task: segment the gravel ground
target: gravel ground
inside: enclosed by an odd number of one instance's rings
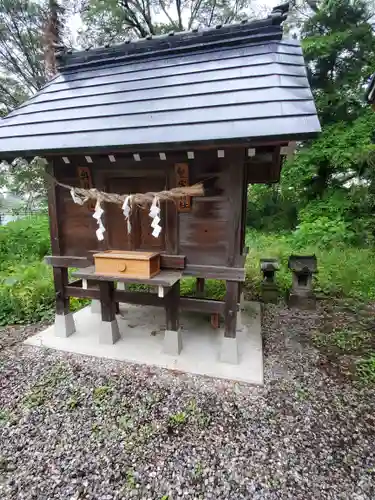
[[[268,306],[264,313],[265,368],[266,385],[262,388],[173,373],[162,370],[66,354],[24,346],[13,341],[34,332],[36,327],[0,332],[0,499],[114,500],[131,498],[144,500],[207,499],[304,499],[339,499],[362,500],[375,498],[375,391],[334,379],[321,370],[317,353],[303,340],[320,327],[322,313],[292,312],[281,306]]]

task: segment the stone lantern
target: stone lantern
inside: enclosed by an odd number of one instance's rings
[[[317,260],[315,255],[309,256],[302,256],[292,255],[289,257],[288,266],[293,274],[292,288],[289,295],[289,307],[298,307],[304,309],[314,309],[316,306],[316,297],[313,291],[313,274],[317,272]]]
[[[276,303],[278,298],[278,288],[275,279],[275,274],[278,269],[279,271],[279,262],[275,259],[269,258],[265,258],[260,260],[260,268],[263,275],[263,280],[261,284],[261,289],[263,302],[268,303]]]

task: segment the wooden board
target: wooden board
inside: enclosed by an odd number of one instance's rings
[[[131,232],[128,233],[127,223],[122,212],[121,207],[116,205],[107,203],[105,206],[105,218],[108,234],[108,241],[110,249],[133,250],[164,250],[165,246],[165,228],[164,224],[165,218],[163,203],[161,207],[162,213],[160,225],[164,228],[158,238],[153,237],[151,225],[152,220],[149,216],[149,207],[145,208],[135,207],[130,217],[131,225]],[[111,177],[107,179],[107,191],[123,194],[142,193],[153,191],[160,191],[165,189],[165,178],[157,177]]]
[[[161,271],[154,277],[148,279],[146,278],[134,278],[118,275],[109,275],[95,272],[94,266],[90,266],[90,267],[74,272],[73,276],[78,278],[96,281],[117,281],[126,283],[143,284],[157,286],[170,287],[179,280],[181,279],[182,273],[177,271]]]

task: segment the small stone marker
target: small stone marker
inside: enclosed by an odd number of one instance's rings
[[[275,273],[280,267],[277,259],[269,258],[265,258],[260,260],[260,268],[263,275],[263,280],[261,286],[262,299],[264,303],[276,303],[278,299],[278,288],[275,279]]]
[[[289,257],[288,266],[293,274],[292,288],[289,295],[289,299],[288,303],[289,307],[298,307],[304,309],[315,309],[316,305],[316,297],[313,291],[313,274],[317,272],[317,260],[315,255],[309,256],[300,256],[292,255]]]

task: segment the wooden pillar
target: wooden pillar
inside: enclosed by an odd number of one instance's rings
[[[236,338],[237,307],[238,309],[238,282],[228,281],[226,283],[226,295],[225,300],[226,304],[225,309],[225,329],[224,336],[230,338]]]
[[[238,350],[236,334],[237,324],[238,294],[238,282],[232,281],[226,281],[226,289],[224,321],[224,338],[223,338],[220,356],[220,360],[227,363],[236,364],[238,363]]]
[[[197,278],[196,281],[196,296],[200,298],[203,298],[205,293],[205,279],[203,278]]]
[[[54,283],[56,296],[55,305],[56,309],[55,320],[55,335],[59,337],[68,337],[75,332],[75,325],[73,316],[70,310],[70,305],[69,298],[65,294],[65,288],[68,284],[68,268],[53,268]]]
[[[101,312],[102,322],[99,334],[99,342],[103,344],[114,344],[120,337],[119,329],[116,317],[116,304],[114,300],[114,282],[101,281],[99,285],[100,291]]]
[[[166,328],[164,342],[164,352],[171,355],[178,355],[182,349],[182,339],[179,321],[180,305],[180,281],[177,281],[171,288],[165,298],[166,322]]]
[[[69,307],[69,298],[65,294],[65,288],[68,284],[68,270],[65,268],[53,268],[54,283],[56,296],[55,335],[61,337],[68,337],[75,332],[75,326],[73,317]],[[49,218],[50,234],[52,253],[55,256],[59,256],[62,254],[60,234],[59,216],[58,191],[59,187],[52,182],[49,182],[48,189],[48,204]],[[46,169],[50,175],[57,177],[54,166],[51,162]]]
[[[227,263],[228,267],[242,266],[243,236],[243,217],[244,209],[245,155],[246,151],[243,147],[226,152],[225,156],[222,160],[225,164],[228,200],[228,244]],[[225,308],[224,319],[224,335],[220,357],[221,361],[236,364],[238,363],[238,350],[236,334],[239,287],[239,283],[234,281],[227,281],[226,286]]]

